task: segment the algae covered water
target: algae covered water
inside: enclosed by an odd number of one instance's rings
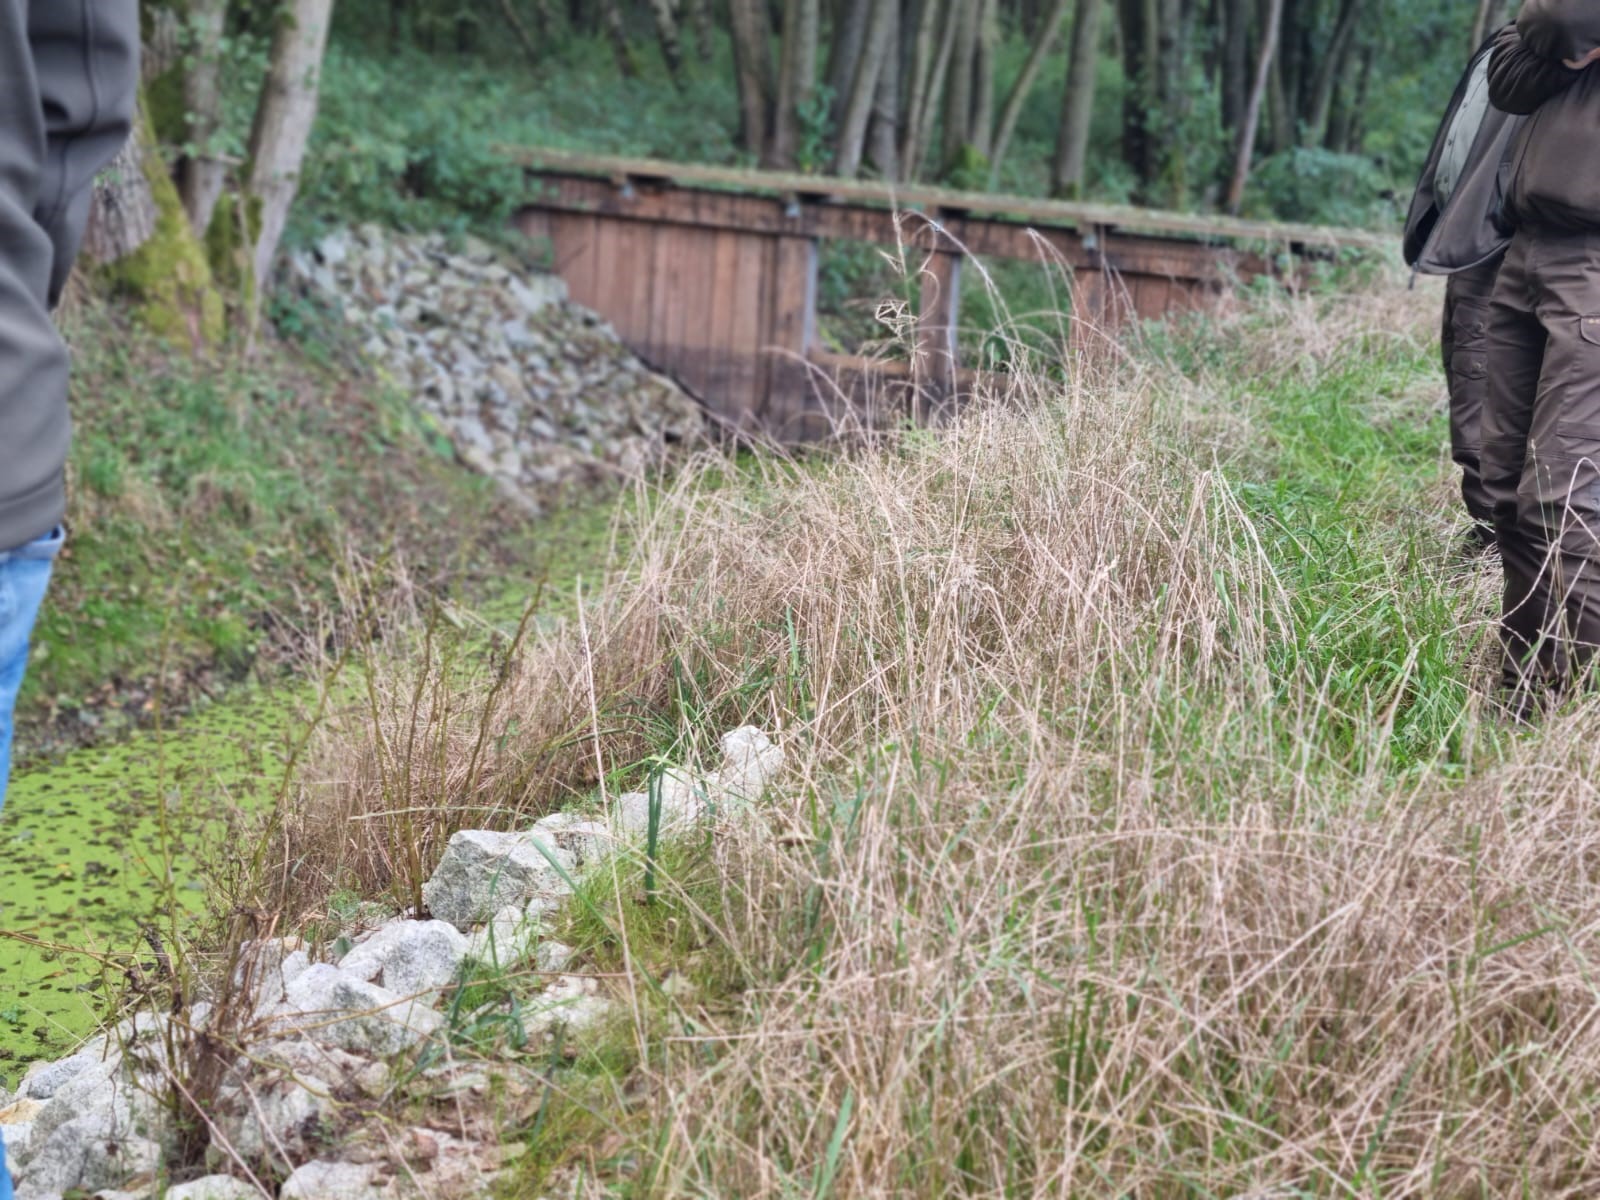
[[[67,1051],[104,1017],[108,1000],[152,954],[140,931],[176,903],[199,908],[205,897],[200,865],[208,856],[238,851],[226,841],[240,814],[260,807],[281,784],[290,731],[297,725],[291,687],[281,694],[253,688],[185,719],[176,728],[143,731],[122,744],[76,750],[61,761],[21,774],[12,783],[0,821],[0,1082],[13,1081],[29,1061]]]

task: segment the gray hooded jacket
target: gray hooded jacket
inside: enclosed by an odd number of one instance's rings
[[[1510,152],[1523,119],[1494,109],[1489,102],[1491,58],[1499,35],[1485,43],[1471,60],[1448,107],[1423,170],[1408,215],[1403,245],[1404,260],[1422,274],[1452,274],[1497,260],[1509,243],[1512,232],[1503,215]]]
[[[0,551],[12,549],[46,533],[62,520],[65,504],[63,476],[70,431],[67,407],[67,354],[49,316],[75,259],[88,211],[93,177],[120,149],[129,134],[137,90],[139,29],[137,0],[0,0]]]

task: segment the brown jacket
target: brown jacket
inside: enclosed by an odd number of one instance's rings
[[[1581,58],[1600,45],[1600,5],[1591,0],[1527,0],[1515,26],[1500,33],[1489,71],[1490,99],[1497,108],[1512,114],[1531,114],[1512,152],[1506,216],[1514,225],[1556,232],[1600,232],[1600,66],[1574,72],[1563,65],[1563,60]]]

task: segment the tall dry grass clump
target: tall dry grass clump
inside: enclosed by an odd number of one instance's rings
[[[620,1128],[639,1131],[632,1158],[649,1195],[1592,1196],[1599,1187],[1600,1006],[1597,1002],[1600,708],[1586,704],[1529,738],[1484,729],[1474,697],[1494,582],[1416,548],[1449,528],[1435,459],[1407,492],[1341,468],[1339,488],[1280,504],[1293,479],[1249,478],[1262,464],[1295,462],[1304,425],[1274,417],[1273,397],[1349,390],[1356,423],[1426,431],[1439,393],[1415,386],[1428,335],[1423,306],[1389,289],[1355,302],[1285,301],[1194,333],[1195,373],[1149,358],[1078,371],[1067,384],[1024,371],[1007,399],[880,449],[794,465],[768,458],[720,487],[691,470],[637,507],[626,563],[572,620],[527,630],[499,670],[393,672],[369,710],[373,737],[347,731],[321,750],[278,857],[326,884],[390,887],[405,854],[428,866],[452,827],[517,821],[565,796],[637,782],[651,753],[692,756],[722,728],[750,720],[775,733],[792,763],[762,822],[718,831],[678,895],[731,972],[724,992],[695,998],[666,1026],[639,1018],[640,1066]],[[1303,514],[1314,502],[1365,523],[1345,543]],[[423,767],[395,786],[409,721],[420,715]]]

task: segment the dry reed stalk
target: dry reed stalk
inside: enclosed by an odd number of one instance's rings
[[[462,823],[516,820],[595,784],[594,753],[612,770],[639,760],[665,728],[689,751],[721,727],[752,719],[781,737],[795,764],[761,831],[728,831],[712,849],[717,935],[744,975],[739,990],[698,1011],[699,1033],[671,1032],[644,1072],[641,1155],[649,1192],[664,1195],[1075,1195],[1587,1196],[1599,1189],[1600,1006],[1598,1002],[1600,705],[1587,704],[1496,756],[1403,771],[1364,749],[1384,743],[1414,688],[1359,714],[1311,657],[1278,671],[1278,649],[1305,635],[1294,592],[1225,465],[1254,418],[1155,365],[1126,363],[1061,384],[1013,379],[1013,402],[978,407],[947,431],[792,468],[768,460],[737,485],[711,491],[692,470],[646,499],[627,564],[586,610],[592,653],[580,661],[569,628],[541,629],[523,650],[489,718],[501,747],[467,795],[460,767],[474,734],[485,691],[419,688],[404,671],[381,683],[371,713],[383,735],[327,742],[284,851],[313,880],[386,887],[396,868],[387,811],[417,807],[424,862]],[[1262,381],[1317,372],[1385,339],[1426,339],[1423,306],[1390,288],[1357,303],[1287,300],[1272,314],[1277,337],[1251,340],[1227,364]],[[389,783],[401,733],[418,717],[440,751],[398,791]],[[1449,633],[1466,679],[1488,611]],[[1486,610],[1489,586],[1424,580]],[[1395,646],[1401,678],[1416,671],[1414,647]],[[588,718],[590,674],[601,729]]]

